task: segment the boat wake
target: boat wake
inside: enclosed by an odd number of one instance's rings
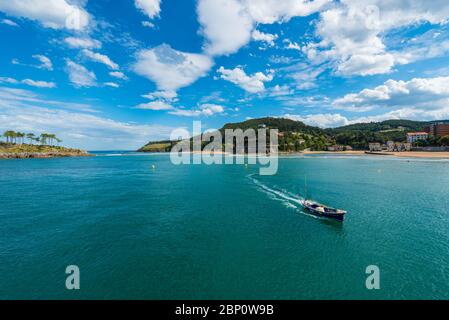
[[[270,187],[255,178],[254,179],[254,175],[249,175],[248,178],[263,192],[273,199],[279,201],[288,208],[296,210],[311,217],[319,219],[320,218],[315,216],[307,213],[303,211],[303,205],[302,203],[305,199],[301,196],[290,192],[284,189],[279,189],[274,187]]]

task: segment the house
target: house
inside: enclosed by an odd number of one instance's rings
[[[390,152],[406,152],[411,151],[411,148],[412,144],[410,143],[402,143],[398,142],[388,141],[386,147],[387,145],[387,151]]]
[[[327,147],[327,150],[333,152],[347,151],[351,151],[354,149],[350,146],[338,145],[335,145]]]
[[[382,145],[379,143],[369,143],[369,150],[372,152],[378,152],[382,151]]]
[[[412,133],[407,133],[407,142],[411,144],[415,143],[418,141],[423,141],[428,140],[429,136],[430,135],[426,132],[410,132]]]

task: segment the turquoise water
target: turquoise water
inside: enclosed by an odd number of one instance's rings
[[[6,160],[0,163],[0,298],[117,299],[407,299],[449,299],[449,161],[357,157],[315,156],[280,159],[278,175],[260,177],[256,166],[173,166],[166,155],[138,155],[110,156],[103,154],[93,158]],[[303,176],[307,173],[309,194],[315,200],[350,211],[344,224],[315,218],[303,213],[296,200],[303,192]],[[81,274],[81,291],[65,290],[65,267],[74,264],[80,267]],[[370,291],[365,288],[365,267],[375,264],[379,266],[381,273],[381,290]]]

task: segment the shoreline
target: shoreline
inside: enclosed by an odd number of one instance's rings
[[[299,154],[309,155],[316,154],[325,154],[348,155],[361,155],[369,157],[370,156],[380,156],[404,158],[417,158],[440,159],[449,159],[449,152],[428,152],[424,151],[396,152],[374,152],[370,153],[366,151],[338,151],[334,152],[328,151],[307,151]]]
[[[449,152],[423,152],[419,151],[403,152],[375,152],[361,151],[358,150],[354,151],[314,151],[292,152],[279,152],[278,155],[281,156],[293,156],[316,155],[336,155],[359,156],[367,156],[365,157],[374,156],[394,157],[403,158],[416,158],[439,159],[449,159]],[[194,155],[219,155],[227,156],[232,155],[223,151],[205,152],[185,152],[185,154]],[[143,152],[141,153],[154,154],[170,154],[170,152]],[[255,156],[255,154],[245,154],[245,156]]]
[[[0,143],[0,159],[40,159],[53,158],[76,157],[88,157],[95,156],[86,151],[78,149],[61,147],[57,146],[40,145],[14,144]]]
[[[46,153],[0,153],[0,160],[17,159],[41,159],[56,158],[79,157],[93,157],[94,155],[87,153],[82,152],[78,153],[66,152],[59,153],[50,152]]]

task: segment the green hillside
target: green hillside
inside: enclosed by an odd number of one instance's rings
[[[322,129],[317,127],[309,126],[299,121],[295,121],[290,119],[267,117],[265,118],[253,119],[237,123],[231,123],[227,124],[220,130],[224,136],[225,129],[240,129],[244,130],[251,129],[257,130],[258,128],[265,127],[269,129],[278,129],[280,134],[278,138],[280,152],[288,152],[301,151],[307,149],[318,151],[326,150],[328,146],[337,144],[339,145],[350,146],[355,149],[362,150],[367,149],[370,142],[375,142],[386,143],[387,141],[406,142],[406,133],[416,131],[422,131],[431,124],[430,122],[405,120],[389,120],[381,122],[363,123],[353,124],[337,128],[327,129]],[[166,141],[158,142],[151,142],[139,150],[143,152],[169,152],[174,142]]]

